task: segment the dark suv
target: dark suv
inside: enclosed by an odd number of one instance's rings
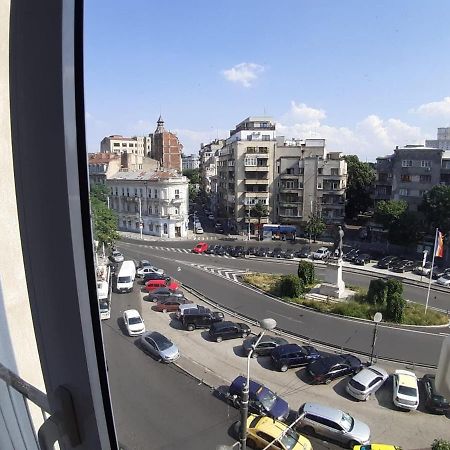
[[[297,367],[305,365],[321,357],[320,353],[312,346],[306,346],[302,347],[296,344],[287,344],[285,345],[281,345],[272,350],[271,357],[273,363],[276,368],[282,372],[286,371],[292,367]]]
[[[223,321],[224,317],[223,312],[214,311],[210,311],[207,307],[202,310],[194,309],[190,309],[185,311],[181,318],[181,322],[188,331],[192,331],[197,328],[209,328],[213,323]]]
[[[219,322],[216,322],[212,324],[209,330],[209,335],[211,339],[217,341],[215,342],[220,342],[224,339],[229,339],[241,337],[242,338],[247,337],[250,333],[250,328],[246,324],[242,323],[236,323],[229,321],[223,321]]]

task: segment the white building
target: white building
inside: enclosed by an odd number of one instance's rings
[[[199,167],[199,157],[196,155],[182,155],[182,170],[189,170],[198,169]]]
[[[138,172],[118,172],[107,180],[107,186],[111,189],[110,206],[118,215],[118,230],[140,233],[140,223],[142,223],[142,233],[166,238],[187,237],[188,219],[188,179],[174,172],[164,171],[142,171]]]
[[[100,153],[113,153],[120,154],[124,152],[142,156],[150,156],[152,145],[152,135],[144,136],[124,137],[120,135],[112,135],[102,139],[100,146]]]

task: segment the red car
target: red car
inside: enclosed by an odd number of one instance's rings
[[[162,300],[155,305],[152,309],[156,311],[163,312],[174,312],[178,311],[178,309],[179,305],[184,304],[189,304],[193,303],[189,300],[183,297],[169,297],[169,298]]]
[[[169,278],[170,279],[158,280],[150,280],[146,283],[145,288],[146,291],[150,293],[162,287],[166,287],[171,290],[174,291],[180,287],[179,283]]]
[[[208,248],[208,244],[205,242],[200,242],[193,248],[192,252],[195,253],[200,254],[205,252]]]

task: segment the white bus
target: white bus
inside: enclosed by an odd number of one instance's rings
[[[118,293],[127,292],[132,292],[133,288],[133,283],[135,278],[136,272],[135,263],[132,261],[124,261],[121,266],[119,271],[117,275],[117,281],[116,288]]]

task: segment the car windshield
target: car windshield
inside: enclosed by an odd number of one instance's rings
[[[299,440],[299,434],[296,432],[292,430],[288,430],[284,436],[280,439],[281,442],[287,450],[289,450],[293,449],[298,442]]]
[[[171,341],[170,341],[166,338],[163,336],[157,336],[159,337],[154,337],[154,339],[160,351],[163,351],[171,347],[172,345]]]
[[[121,283],[127,283],[131,282],[131,277],[129,276],[125,276],[127,277],[118,277],[118,282]]]
[[[134,325],[142,323],[142,322],[141,318],[137,317],[130,317],[128,323],[129,321],[129,325]]]
[[[403,386],[399,386],[398,392],[400,394],[412,397],[417,397],[417,389],[412,387]]]
[[[340,424],[344,430],[348,432],[349,431],[353,428],[354,423],[354,419],[349,414],[345,413],[343,413],[341,419]]]
[[[258,397],[261,403],[267,411],[271,410],[276,401],[276,395],[268,389],[261,389],[260,393],[259,391],[258,393]]]
[[[99,304],[100,310],[104,311],[109,309],[109,306],[107,302],[100,302]]]

